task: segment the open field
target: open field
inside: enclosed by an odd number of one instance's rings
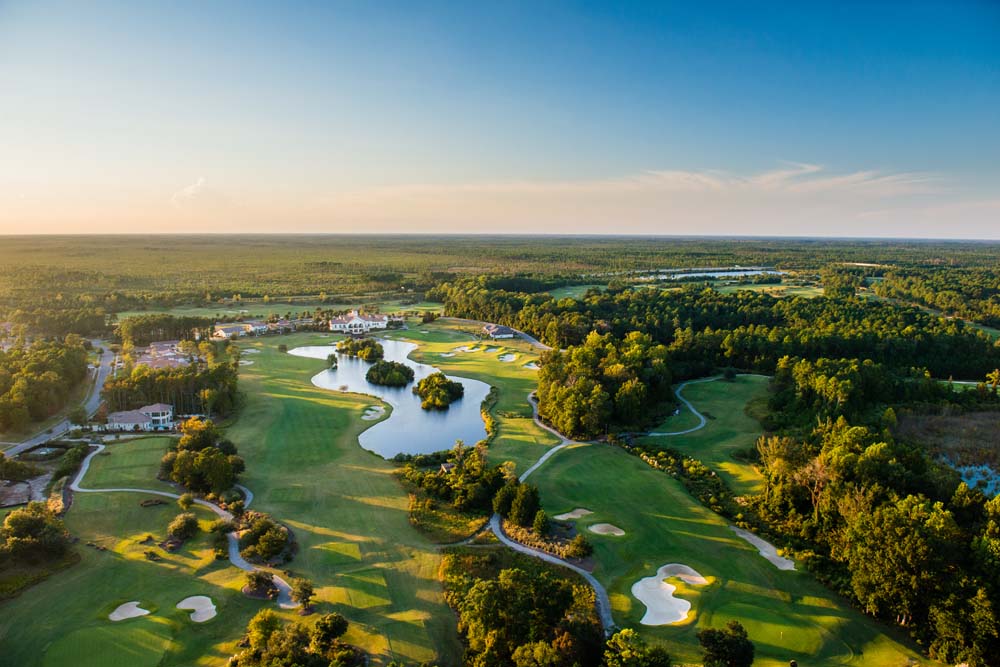
[[[238,592],[245,576],[225,560],[216,562],[208,535],[204,533],[171,554],[155,545],[164,539],[168,522],[180,511],[174,503],[144,508],[138,503],[148,496],[136,493],[103,494],[77,494],[66,518],[67,528],[81,540],[74,548],[83,557],[80,563],[53,576],[0,606],[0,639],[7,664],[50,667],[101,667],[105,665],[154,666],[221,665],[235,649],[235,642],[247,620],[265,603],[248,599]],[[128,484],[146,478],[142,471],[154,446],[162,449],[164,438],[110,444],[107,456],[97,456],[85,481],[89,484]],[[190,622],[187,612],[175,608],[176,603],[190,595],[210,595],[220,615],[203,625]],[[115,623],[108,621],[107,614],[123,602],[137,599],[152,615]],[[206,509],[196,508],[203,527],[216,517]],[[156,466],[148,466],[146,485],[155,488]],[[161,561],[149,561],[143,552],[156,551]],[[149,535],[153,536],[155,544],[140,544]],[[85,544],[89,542],[107,548],[104,552]]]
[[[439,303],[422,301],[414,303],[405,303],[399,299],[361,298],[348,302],[322,302],[314,295],[300,300],[277,300],[266,303],[259,299],[245,300],[238,303],[217,304],[202,306],[181,306],[170,308],[151,308],[147,310],[128,310],[117,313],[119,319],[144,314],[165,313],[177,316],[190,316],[215,318],[220,321],[238,318],[264,318],[271,314],[282,316],[292,313],[312,312],[319,309],[332,310],[346,310],[370,305],[377,306],[380,312],[389,313],[404,311],[440,311],[443,305]]]
[[[585,285],[576,285],[563,287],[551,290],[549,290],[549,294],[555,299],[571,298],[577,300],[581,299],[588,290],[593,289],[605,289],[607,285],[599,284],[587,284]]]
[[[919,657],[853,609],[805,573],[780,571],[729,530],[725,521],[690,497],[677,481],[619,449],[610,446],[578,444],[559,452],[531,479],[540,488],[543,505],[551,516],[582,506],[594,512],[577,521],[578,529],[606,521],[624,529],[625,537],[588,535],[595,548],[595,575],[608,589],[617,624],[635,628],[649,640],[667,642],[674,661],[692,663],[701,659],[695,632],[707,626],[720,627],[733,618],[744,624],[757,648],[757,666],[770,667],[786,666],[791,658],[808,665],[896,665]],[[679,587],[675,594],[691,602],[694,617],[679,626],[640,626],[645,607],[630,595],[631,585],[669,563],[689,565],[709,580],[708,586],[691,586],[672,580]]]
[[[769,294],[776,297],[792,297],[799,296],[807,298],[822,296],[824,292],[822,287],[816,286],[787,285],[775,284],[727,284],[723,282],[719,282],[713,285],[718,292],[728,294],[740,291],[751,291]]]
[[[707,419],[706,427],[685,435],[641,438],[640,443],[670,447],[701,461],[717,472],[737,495],[756,494],[762,490],[762,479],[755,469],[747,463],[733,459],[731,454],[738,449],[752,448],[762,431],[758,422],[746,414],[745,408],[749,402],[766,395],[769,378],[752,375],[739,375],[732,382],[721,380],[686,385],[682,393]],[[696,425],[697,421],[686,407],[682,407],[682,414],[668,419],[661,430],[670,431],[680,430]],[[691,422],[676,422],[686,414]]]
[[[313,386],[309,379],[324,367],[324,362],[276,352],[278,344],[297,346],[332,342],[331,335],[298,334],[245,341],[242,346],[259,350],[253,365],[241,369],[241,387],[247,398],[241,417],[226,432],[249,462],[242,482],[255,492],[254,508],[271,513],[294,530],[300,549],[289,570],[315,582],[319,612],[341,611],[352,624],[346,639],[370,651],[377,665],[395,659],[419,663],[445,656],[444,661],[459,655],[454,617],[444,603],[436,574],[440,559],[433,546],[408,523],[407,496],[392,475],[395,466],[360,448],[356,436],[371,423],[359,419],[364,407],[373,403],[373,399],[327,391]]]

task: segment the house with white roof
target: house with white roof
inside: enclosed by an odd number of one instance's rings
[[[356,310],[352,310],[347,315],[331,318],[329,326],[329,331],[357,335],[363,334],[378,329],[386,329],[390,320],[389,316],[381,314],[374,315],[362,313]]]

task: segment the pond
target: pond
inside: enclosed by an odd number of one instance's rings
[[[458,438],[470,446],[486,437],[485,427],[480,412],[480,406],[490,389],[490,385],[477,380],[448,376],[464,386],[464,397],[454,402],[446,411],[427,411],[420,407],[420,398],[412,393],[412,389],[419,380],[440,370],[432,366],[408,360],[408,354],[418,347],[414,344],[396,340],[378,339],[384,350],[384,360],[404,363],[415,371],[415,381],[403,388],[386,387],[369,383],[365,377],[370,363],[338,353],[338,368],[321,371],[311,379],[313,384],[324,389],[365,394],[376,397],[393,407],[389,417],[361,433],[359,439],[361,446],[388,459],[400,453],[424,454],[451,448]],[[336,351],[334,346],[307,346],[289,350],[289,354],[323,360]]]

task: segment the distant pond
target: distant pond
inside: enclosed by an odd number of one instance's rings
[[[454,403],[445,411],[427,411],[420,407],[421,399],[412,392],[413,385],[421,379],[440,370],[432,366],[414,362],[406,356],[418,346],[402,341],[378,339],[384,350],[384,360],[403,363],[412,368],[415,374],[414,382],[401,389],[370,384],[365,377],[370,363],[338,353],[338,368],[321,371],[311,379],[313,384],[324,389],[365,394],[377,397],[393,408],[389,417],[364,431],[359,437],[360,446],[388,459],[400,453],[424,454],[451,448],[458,438],[470,446],[487,436],[479,407],[490,390],[490,385],[477,380],[448,376],[464,386],[464,397]],[[324,360],[336,351],[335,346],[306,346],[288,350],[291,355]]]

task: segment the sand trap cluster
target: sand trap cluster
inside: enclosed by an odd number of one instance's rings
[[[117,622],[150,614],[149,610],[144,609],[139,606],[140,601],[132,601],[120,605],[109,614],[108,618],[113,622]]]
[[[606,523],[600,523],[589,526],[588,528],[592,533],[603,535],[624,536],[626,531],[612,524]]]
[[[558,520],[574,520],[592,514],[592,511],[582,508],[577,508],[569,512],[554,516],[554,518]]]
[[[660,567],[655,575],[641,579],[632,586],[631,591],[632,595],[646,606],[647,611],[639,622],[644,625],[660,625],[675,624],[683,621],[687,618],[691,605],[689,601],[673,596],[676,587],[664,580],[670,578],[676,578],[690,585],[704,585],[709,582],[696,571],[687,565],[672,563]]]
[[[780,570],[789,571],[795,570],[794,560],[789,559],[778,555],[776,547],[758,536],[750,532],[731,525],[730,529],[738,536],[756,548],[760,554]]]
[[[253,365],[254,362],[250,360],[240,360],[238,365],[245,366]]]
[[[540,368],[537,362],[532,361],[525,364],[524,365],[525,368],[533,370],[536,370]]]
[[[176,608],[184,610],[193,610],[189,617],[192,621],[200,623],[209,620],[217,615],[216,607],[209,596],[198,595],[196,596],[190,596],[177,603]]]
[[[517,355],[512,353],[506,353],[498,357],[499,361],[504,362],[512,362],[516,359]]]
[[[367,421],[373,421],[382,417],[385,413],[385,408],[380,405],[367,406],[362,413],[361,418]]]

